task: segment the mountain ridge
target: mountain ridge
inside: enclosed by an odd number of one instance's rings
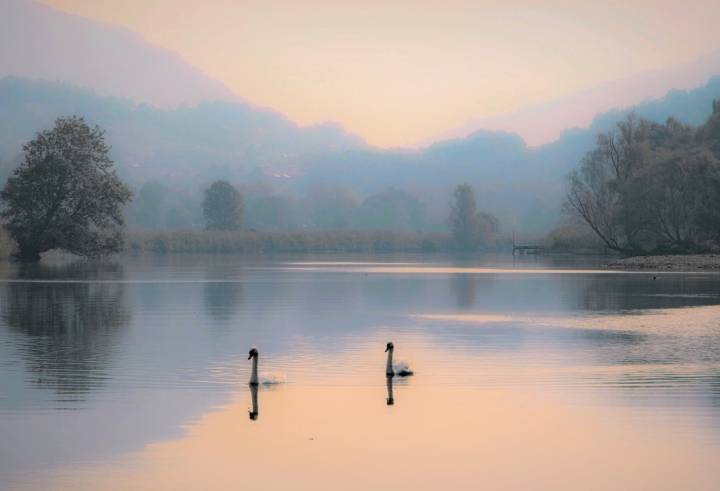
[[[169,107],[206,100],[239,100],[238,96],[221,82],[208,76],[186,62],[178,53],[153,45],[136,33],[124,27],[100,23],[29,0],[0,0],[0,64],[0,76],[15,76],[67,82],[93,88],[103,95],[122,97],[163,107]]]
[[[673,90],[689,90],[701,86],[709,79],[720,74],[720,50],[715,50],[689,62],[666,68],[644,72],[572,93],[557,99],[527,107],[491,118],[474,118],[457,127],[443,132],[433,139],[461,138],[479,130],[513,131],[521,135],[530,147],[542,146],[556,140],[566,130],[590,128],[595,115],[621,108],[639,105],[661,97]]]
[[[5,176],[21,152],[21,146],[38,131],[50,127],[57,116],[77,113],[106,129],[119,173],[136,188],[149,181],[159,180],[174,188],[197,194],[202,186],[215,179],[227,179],[240,184],[265,188],[271,193],[304,194],[321,185],[350,190],[361,197],[392,187],[405,189],[423,198],[437,223],[441,223],[453,185],[466,181],[475,186],[480,208],[497,214],[505,225],[530,230],[546,230],[558,217],[565,176],[593,146],[598,132],[608,130],[631,109],[641,116],[660,122],[671,116],[687,123],[698,124],[711,113],[712,99],[720,98],[720,77],[715,77],[702,87],[692,90],[671,91],[662,98],[628,108],[597,114],[589,128],[567,130],[554,142],[538,147],[528,147],[518,135],[506,132],[479,131],[469,137],[439,142],[422,149],[380,149],[369,146],[360,138],[346,132],[336,123],[302,128],[273,110],[260,110],[244,103],[219,101],[168,109],[100,95],[92,91],[61,83],[13,78],[0,79],[0,157]]]

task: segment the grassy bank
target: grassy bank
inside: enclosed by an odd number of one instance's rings
[[[611,269],[628,270],[669,271],[720,271],[720,255],[714,254],[699,254],[697,255],[668,255],[646,256],[637,256],[619,259],[609,263],[607,267]]]
[[[320,231],[274,232],[240,231],[167,230],[165,231],[129,231],[126,235],[126,251],[133,253],[244,253],[242,254],[325,252],[355,253],[378,252],[432,252],[453,250],[454,244],[450,234],[432,233],[374,231]]]
[[[326,231],[310,230],[281,232],[259,231],[211,231],[192,229],[190,230],[128,230],[125,234],[124,252],[132,254],[253,254],[290,253],[372,253],[453,252],[459,250],[450,233],[435,233],[396,231],[360,231],[356,230]],[[478,248],[478,251],[512,251],[512,240],[508,237],[495,237],[492,243]],[[13,240],[0,228],[0,259],[9,258],[15,247]]]
[[[561,225],[550,231],[544,239],[543,244],[547,253],[556,254],[595,255],[606,255],[608,252],[605,246],[599,238],[587,227],[576,223],[570,223]]]

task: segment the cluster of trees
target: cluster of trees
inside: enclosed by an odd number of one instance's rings
[[[211,230],[239,230],[242,225],[243,204],[241,195],[236,188],[226,181],[219,180],[215,182],[205,191],[204,198],[202,205],[206,229]]]
[[[587,224],[607,248],[625,254],[670,253],[689,253],[716,249],[720,243],[720,101],[714,101],[712,114],[703,125],[692,127],[670,118],[662,125],[630,115],[612,130],[598,135],[596,147],[585,156],[578,168],[570,174],[565,207]]]
[[[465,250],[475,250],[483,246],[488,246],[496,238],[499,231],[499,221],[491,214],[478,211],[474,191],[470,184],[462,184],[455,189],[450,214],[447,221],[452,233],[456,249]],[[421,207],[415,198],[404,192],[396,189],[368,197],[359,209],[361,213],[373,218],[366,223],[376,225],[368,228],[374,230],[392,230],[397,222],[412,223],[420,220]],[[239,191],[227,181],[216,181],[205,192],[203,203],[203,210],[206,230],[240,231],[243,221],[243,199]],[[321,229],[328,230],[338,230],[349,229],[348,223],[341,219],[350,208],[342,197],[336,196],[334,200],[338,205],[313,209],[312,213]],[[355,230],[364,228],[359,226]]]
[[[322,185],[312,186],[302,196],[287,190],[280,192],[264,185],[247,185],[236,188],[242,194],[243,208],[243,226],[251,229],[268,231],[313,230],[392,230],[415,231],[440,231],[445,229],[441,216],[431,216],[425,204],[412,193],[396,188],[389,188],[361,199],[352,191],[340,186]],[[203,212],[204,192],[192,193],[177,191],[158,181],[148,181],[140,187],[127,211],[128,227],[147,229],[183,229],[204,227],[206,221]]]
[[[709,119],[695,128],[671,118],[661,124],[630,115],[612,130],[598,135],[596,147],[584,157],[579,168],[570,174],[565,207],[588,226],[606,248],[625,254],[660,253],[683,253],[720,250],[720,101],[715,101]],[[12,172],[0,194],[0,216],[4,230],[11,236],[22,259],[37,260],[42,252],[57,248],[82,256],[101,256],[122,250],[125,207],[133,194],[116,175],[102,129],[88,126],[81,117],[58,118],[53,128],[40,133],[23,147],[25,157]],[[186,213],[194,214],[191,220],[179,208],[171,208],[164,217],[177,228],[196,228],[201,221],[207,230],[229,232],[255,228],[297,230],[371,230],[388,232],[430,230],[423,203],[409,193],[394,188],[369,196],[360,202],[349,193],[333,187],[313,188],[298,202],[280,196],[240,191],[226,181],[216,181],[205,191],[202,201],[179,198]],[[497,218],[479,211],[472,186],[464,183],[455,189],[447,221],[455,249],[474,250],[491,245],[500,230]],[[141,188],[129,215],[152,222],[163,209],[166,190],[159,184],[149,184]],[[362,235],[367,248],[396,250],[405,247],[425,249],[421,235],[402,237],[390,245],[382,245],[382,235]],[[325,236],[318,245],[292,234],[284,238],[283,248],[323,248],[330,239]],[[558,242],[592,244],[585,236],[564,232],[556,237]],[[338,245],[353,234],[341,235]]]
[[[132,198],[131,190],[116,175],[102,129],[88,126],[80,116],[57,118],[54,128],[41,132],[23,147],[25,160],[13,171],[0,195],[2,225],[17,245],[16,257],[37,262],[43,252],[56,249],[87,257],[103,256],[123,250],[124,207]],[[401,233],[421,229],[425,221],[423,204],[407,192],[393,189],[370,196],[358,207],[346,194],[332,190],[314,190],[308,196],[304,207],[311,224],[319,229],[332,230],[368,229],[376,232],[361,234],[348,233],[324,237],[319,241],[296,234],[283,237],[280,245],[266,245],[278,237],[268,235],[252,238],[224,235],[213,236],[210,247],[271,250],[352,250],[356,245],[346,243],[353,238],[362,243],[363,250],[436,250],[440,244],[447,249],[447,241],[440,236],[429,240],[429,235]],[[448,222],[452,230],[455,249],[474,250],[489,243],[489,238],[498,232],[498,221],[492,215],[478,212],[473,188],[466,183],[456,189]],[[242,194],[228,181],[216,181],[205,190],[201,206],[206,231],[237,232],[243,228],[245,206]],[[161,186],[142,188],[138,196],[144,214],[150,216],[162,208]],[[291,216],[294,208],[289,206],[282,211]],[[177,217],[179,227],[184,223]]]

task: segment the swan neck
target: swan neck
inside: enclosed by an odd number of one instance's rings
[[[394,375],[393,364],[393,349],[388,350],[386,369],[386,375]]]
[[[250,384],[254,384],[254,385],[258,384],[259,379],[258,378],[258,354],[253,357],[252,365],[252,369],[251,373]]]

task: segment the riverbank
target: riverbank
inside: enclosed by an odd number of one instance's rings
[[[720,255],[716,254],[700,254],[698,255],[671,255],[649,256],[637,256],[619,259],[613,261],[607,264],[608,269],[629,270],[681,271],[720,271]]]

